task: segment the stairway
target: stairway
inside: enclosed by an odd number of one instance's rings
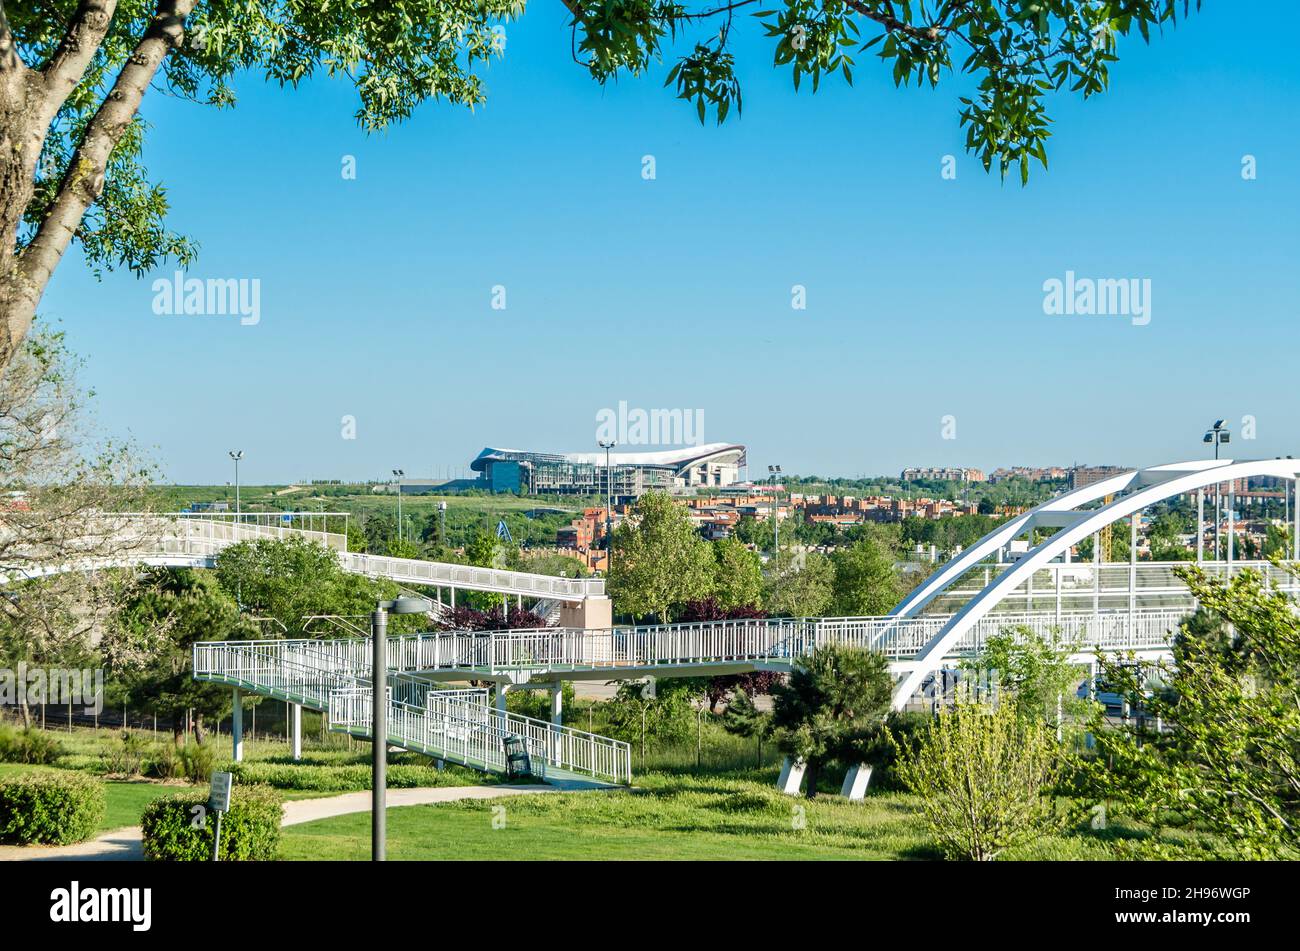
[[[490,705],[487,689],[447,689],[406,673],[389,670],[386,678],[388,743],[392,746],[487,772],[506,772],[504,739],[518,736],[529,754],[533,776],[550,781],[594,781],[617,784],[630,783],[630,747],[624,742],[496,709]],[[215,682],[327,713],[330,730],[364,738],[371,736],[373,694],[368,639],[344,638],[329,640],[234,641],[197,643],[194,648],[194,679]]]

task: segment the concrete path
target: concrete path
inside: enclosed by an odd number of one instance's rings
[[[112,831],[87,842],[69,846],[0,846],[0,861],[138,861],[143,859],[140,826],[133,826]],[[469,799],[488,799],[520,795],[614,788],[605,784],[573,781],[541,785],[505,785],[429,787],[387,790],[387,806],[394,807],[441,803]],[[370,811],[371,792],[365,791],[320,798],[286,801],[282,826],[294,825],[342,815]]]

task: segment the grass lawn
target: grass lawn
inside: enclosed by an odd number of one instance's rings
[[[707,777],[666,774],[642,775],[635,790],[540,795],[389,809],[388,856],[395,860],[506,859],[531,860],[929,860],[942,858],[930,840],[914,797],[898,793],[876,793],[860,804],[825,795],[812,802],[781,796],[774,788],[774,776],[758,772]],[[369,815],[355,814],[285,828],[280,853],[285,860],[365,860],[369,855]],[[1113,859],[1110,841],[1086,832],[1046,838],[1005,856],[1012,859]]]

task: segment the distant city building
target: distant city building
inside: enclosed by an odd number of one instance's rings
[[[957,467],[912,467],[903,470],[900,477],[904,481],[939,481],[982,482],[986,481],[985,475],[980,469]]]
[[[1014,466],[1013,467],[996,469],[989,475],[989,481],[995,483],[1017,478],[1025,479],[1032,482],[1053,481],[1063,480],[1068,478],[1070,470],[1065,467],[1038,467]]]
[[[475,487],[521,494],[602,495],[608,491],[618,500],[634,500],[649,491],[699,487],[724,487],[739,482],[741,469],[747,465],[745,446],[723,443],[712,443],[670,450],[610,453],[607,472],[605,452],[551,453],[486,447],[471,463],[471,469],[480,474]]]
[[[1075,489],[1096,483],[1105,479],[1128,472],[1132,471],[1132,467],[1112,466],[1076,466],[1069,471],[1071,489]]]

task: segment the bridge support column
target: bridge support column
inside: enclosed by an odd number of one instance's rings
[[[302,754],[302,705],[294,703],[289,703],[289,719],[288,726],[290,735],[291,755],[293,760],[297,761],[301,760]]]
[[[864,799],[866,790],[872,773],[872,766],[865,764],[858,764],[850,767],[845,777],[841,790],[841,795],[850,800],[857,801]]]
[[[804,762],[791,759],[787,756],[783,761],[778,781],[778,790],[785,795],[799,796],[802,785],[806,766]]]
[[[500,714],[504,716],[506,713],[506,695],[508,688],[508,684],[504,683],[497,683],[494,688],[493,692],[495,709]]]
[[[562,682],[556,682],[549,688],[550,698],[550,705],[551,723],[557,726],[563,725],[563,703]]]
[[[241,762],[243,758],[243,722],[242,691],[236,687],[233,691],[232,721],[231,731],[232,735],[232,757],[235,762]]]

